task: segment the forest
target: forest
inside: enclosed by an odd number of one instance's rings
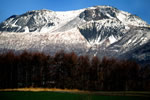
[[[23,88],[27,87],[40,88],[49,88],[74,89],[94,91],[150,91],[150,65],[142,66],[138,65],[136,62],[130,61],[104,57],[101,59],[95,56],[91,58],[86,55],[82,56],[77,56],[74,52],[68,53],[63,52],[65,51],[60,51],[58,52],[53,56],[38,52],[29,52],[25,51],[19,54],[16,54],[10,51],[6,53],[0,54],[0,89],[13,88]]]

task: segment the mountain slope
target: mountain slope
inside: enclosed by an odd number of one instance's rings
[[[50,33],[18,33],[5,33],[0,35],[0,48],[1,50],[5,50],[7,49],[19,51],[26,50],[33,51],[37,51],[54,54],[58,51],[61,50],[65,50],[67,52],[75,51],[78,54],[85,54],[85,52],[90,45],[89,44],[80,33],[79,31],[74,29],[75,30],[71,30],[64,32],[59,32],[48,34]],[[75,33],[73,32],[76,31]]]

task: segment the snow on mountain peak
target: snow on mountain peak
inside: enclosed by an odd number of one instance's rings
[[[118,10],[118,9],[108,6],[93,6],[95,7],[91,7],[83,9],[71,11],[56,11],[45,10],[47,9],[29,11],[21,15],[15,15],[10,17],[5,21],[0,24],[0,31],[3,32],[49,32],[64,30],[65,31],[71,28],[74,28],[87,22],[88,21],[94,21],[108,19],[118,19],[123,23],[127,25],[140,26],[145,26],[148,24],[136,16],[126,12]],[[72,26],[72,27],[70,26],[71,24]]]

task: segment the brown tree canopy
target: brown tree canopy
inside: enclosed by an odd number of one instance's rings
[[[102,90],[107,91],[126,91],[130,90],[134,91],[139,90],[150,90],[150,65],[146,65],[145,67],[141,66],[140,66],[135,62],[124,60],[116,60],[118,59],[104,57],[103,59],[99,59],[99,58],[95,56],[91,58],[86,55],[84,56],[79,56],[74,53],[75,52],[67,53],[63,52],[65,51],[61,51],[57,52],[54,56],[47,55],[43,53],[35,52],[31,53],[31,52],[24,51],[23,53],[19,54],[15,54],[11,51],[4,54],[0,54],[0,88],[12,88],[33,87],[37,87],[58,88],[62,88],[87,90],[96,91]]]

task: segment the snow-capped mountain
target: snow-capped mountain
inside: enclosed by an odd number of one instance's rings
[[[149,42],[150,38],[150,28],[147,23],[137,16],[117,9],[109,6],[96,6],[83,9],[71,11],[66,11],[62,12],[58,11],[42,10],[35,10],[27,12],[21,15],[14,15],[10,17],[6,20],[0,24],[0,47],[1,51],[8,49],[17,50],[15,51],[26,50],[37,51],[54,53],[60,50],[64,50],[68,52],[73,51],[79,54],[85,54],[101,56],[106,56],[121,57],[121,55],[126,55],[131,51],[144,45]]]
[[[0,30],[2,31],[9,32],[50,32],[55,31],[60,29],[72,20],[76,18],[82,11],[83,10],[71,11],[61,12],[57,12],[46,10],[33,10],[19,16],[20,15],[14,15],[10,17],[0,25],[1,26]],[[62,29],[61,31],[63,31]]]

